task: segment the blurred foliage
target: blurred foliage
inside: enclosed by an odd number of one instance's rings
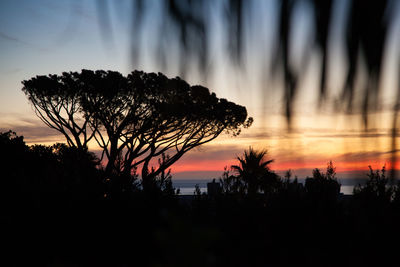
[[[295,56],[290,48],[295,32],[295,16],[303,4],[311,7],[308,15],[312,18],[313,35],[310,43],[300,56],[303,63],[308,64],[312,53],[320,53],[321,70],[320,75],[320,97],[321,103],[327,94],[327,90],[339,90],[339,88],[327,88],[332,47],[333,23],[337,15],[334,10],[340,5],[345,4],[347,14],[344,27],[344,44],[346,51],[346,62],[348,66],[346,73],[346,80],[342,89],[342,103],[348,111],[352,111],[354,106],[360,103],[354,103],[355,85],[356,76],[362,68],[366,68],[367,74],[367,82],[362,92],[364,96],[360,108],[364,115],[364,123],[368,124],[368,113],[376,110],[382,64],[389,30],[398,15],[395,2],[387,0],[380,1],[370,0],[352,0],[345,3],[336,0],[277,0],[270,7],[277,16],[277,21],[273,24],[276,28],[275,45],[274,51],[259,51],[260,55],[264,53],[270,53],[274,56],[271,63],[274,67],[274,73],[278,68],[283,73],[285,88],[284,94],[287,120],[291,120],[293,103],[296,97],[298,88],[298,82],[305,73],[304,64],[298,69],[294,68],[292,62]],[[164,44],[169,40],[179,47],[180,69],[184,73],[190,60],[199,63],[199,70],[206,74],[212,54],[209,47],[216,37],[212,34],[216,21],[209,18],[214,15],[218,17],[217,22],[221,22],[223,29],[221,38],[227,45],[230,60],[239,67],[244,67],[242,63],[246,48],[246,37],[256,34],[264,34],[256,30],[257,26],[254,17],[263,14],[268,14],[267,10],[255,10],[261,8],[267,8],[256,1],[232,0],[218,1],[202,0],[198,1],[184,0],[175,0],[163,1],[158,5],[150,1],[136,0],[133,6],[132,19],[132,27],[137,30],[132,33],[136,35],[132,42],[139,42],[139,32],[146,29],[145,16],[154,12],[156,8],[160,8],[161,16],[158,53],[158,61],[163,63],[171,47]],[[109,11],[104,1],[98,1],[99,17],[103,18]],[[100,28],[106,36],[110,34],[110,22],[106,19],[101,22]],[[132,53],[136,55],[140,52],[138,44],[131,47],[137,50]],[[364,67],[358,64],[360,55],[365,61]]]
[[[215,58],[212,45],[217,41],[226,46],[226,59],[231,60],[231,64],[244,72],[248,71],[245,64],[248,40],[256,36],[267,36],[258,23],[262,20],[266,20],[268,14],[273,14],[274,18],[270,27],[273,34],[273,45],[257,51],[257,58],[264,60],[262,72],[264,77],[282,77],[283,87],[283,108],[289,131],[295,114],[294,103],[301,93],[299,85],[304,78],[313,56],[318,55],[319,73],[319,108],[329,103],[339,112],[362,114],[362,122],[366,130],[370,127],[371,114],[380,110],[382,106],[380,99],[382,71],[388,47],[389,33],[398,34],[394,29],[394,23],[399,16],[399,7],[397,1],[383,0],[351,0],[347,1],[333,0],[280,0],[268,2],[271,5],[263,5],[263,1],[246,0],[226,0],[222,1],[202,0],[197,1],[185,0],[172,0],[157,2],[136,0],[132,6],[132,61],[135,66],[143,49],[140,45],[141,38],[149,26],[146,16],[160,13],[160,22],[154,34],[158,45],[153,57],[162,66],[168,69],[168,57],[173,57],[172,62],[178,62],[180,72],[183,77],[193,64],[197,64],[197,69],[207,77]],[[336,56],[334,54],[335,46],[344,46],[344,66],[339,66],[344,72],[343,85],[329,86],[328,82],[335,68],[331,68]],[[391,90],[396,90],[392,105],[393,119],[388,128],[392,128],[392,151],[396,151],[399,124],[400,90],[400,83]],[[311,19],[311,34],[304,47],[300,48],[295,37],[298,33],[297,22],[299,10]],[[102,20],[100,27],[104,36],[111,36],[109,20]],[[99,19],[110,11],[104,1],[98,1]],[[221,34],[214,34],[217,24],[222,26]],[[392,152],[392,167],[396,161],[396,154]],[[343,25],[340,29],[334,23],[343,20]],[[361,89],[356,91],[357,79],[361,82]],[[337,31],[344,39],[337,42]],[[396,66],[398,72],[399,58],[395,58]],[[178,54],[170,53],[177,47]],[[332,95],[338,95],[336,99],[328,98]],[[299,58],[300,64],[293,64]],[[394,176],[393,169],[390,176]]]

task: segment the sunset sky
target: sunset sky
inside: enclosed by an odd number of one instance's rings
[[[246,107],[250,116],[254,117],[254,124],[237,137],[222,135],[212,142],[188,153],[172,167],[173,178],[216,178],[223,172],[224,167],[235,163],[235,157],[239,156],[250,146],[261,149],[268,149],[268,157],[275,160],[271,168],[281,173],[290,168],[300,177],[310,175],[313,168],[324,168],[331,159],[336,166],[339,178],[359,177],[368,171],[368,164],[377,169],[390,162],[391,141],[392,101],[397,85],[399,69],[396,63],[400,55],[398,47],[400,40],[400,21],[398,16],[389,32],[381,84],[382,89],[380,110],[373,114],[368,131],[363,130],[360,114],[346,115],[336,111],[333,100],[317,109],[317,84],[319,72],[318,55],[314,55],[307,69],[307,74],[301,82],[301,90],[295,103],[295,119],[292,126],[292,131],[288,132],[282,106],[283,99],[281,85],[260,71],[263,62],[271,56],[258,53],[260,46],[267,50],[273,47],[274,1],[256,1],[267,13],[258,30],[265,34],[246,39],[246,70],[233,68],[227,58],[224,44],[218,41],[221,28],[217,23],[214,31],[215,41],[211,46],[214,60],[210,66],[209,74],[206,78],[195,71],[189,71],[184,79],[192,85],[201,84],[222,97]],[[113,70],[126,74],[135,69],[151,72],[161,71],[169,77],[180,76],[178,68],[172,60],[167,68],[161,68],[152,55],[154,40],[160,20],[155,7],[153,15],[146,18],[148,27],[142,34],[140,60],[133,63],[131,59],[130,1],[120,1],[120,5],[110,5],[111,35],[105,38],[100,30],[101,21],[94,1],[41,0],[35,1],[25,1],[1,0],[0,5],[0,131],[12,130],[23,136],[28,144],[51,144],[64,141],[63,137],[43,124],[36,116],[22,91],[21,81],[39,75],[60,74],[64,71],[79,71],[83,69],[96,69]],[[340,30],[345,1],[338,1],[336,25],[331,42],[334,47],[328,87],[334,88],[342,86],[345,66],[343,58],[342,36]],[[299,8],[294,39],[299,46],[293,47],[293,53],[307,45],[307,39],[310,34],[307,4]],[[337,99],[338,95],[331,94],[328,99]],[[93,145],[90,149],[95,152],[99,149]],[[396,162],[396,169],[400,169],[400,162]]]

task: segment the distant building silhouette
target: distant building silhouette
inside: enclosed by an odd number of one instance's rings
[[[214,180],[216,179],[213,179],[213,181],[209,183],[207,183],[207,192],[209,196],[215,196],[220,194],[222,190],[221,185]]]

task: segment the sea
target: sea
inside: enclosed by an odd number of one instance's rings
[[[207,184],[208,182],[212,182],[212,179],[172,179],[173,181],[173,185],[176,189],[180,188],[180,195],[194,195],[195,188],[196,184],[200,186],[199,187],[202,193],[207,193]],[[366,180],[364,179],[341,179],[343,180],[338,179],[338,181],[341,185],[341,192],[345,195],[352,195],[354,187],[359,184],[364,184]],[[300,182],[304,184],[305,180],[306,179],[299,179],[299,183]]]

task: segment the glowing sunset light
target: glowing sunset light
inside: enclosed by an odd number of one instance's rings
[[[237,164],[237,160],[232,159],[230,160],[207,160],[191,161],[183,160],[173,165],[172,170],[173,173],[202,171],[210,171],[222,173],[225,167],[227,167],[229,171],[231,165]],[[296,174],[296,170],[307,170],[307,175],[311,175],[311,170],[317,168],[323,171],[325,171],[327,164],[329,160],[316,160],[304,162],[293,161],[283,162],[279,162],[279,160],[274,161],[270,166],[272,170],[279,173],[283,173],[290,169]],[[341,172],[357,171],[367,173],[369,165],[375,170],[380,170],[384,165],[388,171],[391,168],[390,159],[383,161],[378,160],[374,161],[354,161],[350,162],[342,161],[332,161],[340,178]],[[400,170],[400,165],[397,161],[395,168],[396,170]],[[208,179],[212,177],[204,177]],[[306,173],[303,171],[302,174]]]

